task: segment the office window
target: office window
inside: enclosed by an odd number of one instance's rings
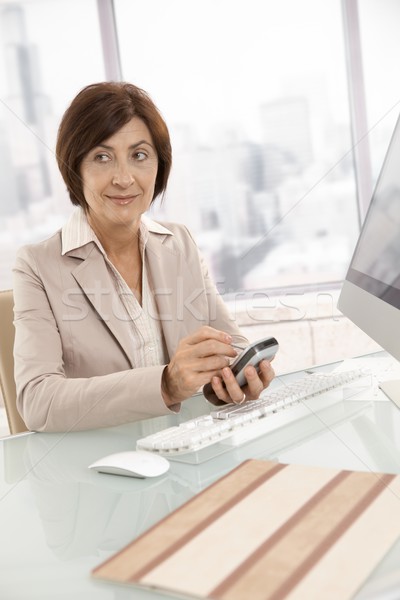
[[[17,248],[24,244],[46,238],[64,223],[66,216],[72,208],[59,175],[54,155],[55,136],[61,115],[72,98],[83,86],[92,81],[104,79],[103,59],[99,31],[96,0],[31,0],[24,2],[7,2],[0,4],[0,156],[1,162],[0,179],[0,285],[2,289],[11,287],[11,271]]]
[[[206,257],[221,291],[226,293],[341,281],[343,277],[358,233],[356,198],[351,148],[341,6],[339,0],[282,0],[251,0],[245,3],[234,0],[204,0],[200,2],[149,0],[145,3],[131,0],[115,0],[123,77],[147,90],[163,112],[171,131],[174,154],[174,167],[165,203],[157,208],[157,217],[181,221],[190,227]]]
[[[363,0],[358,4],[366,102],[373,180],[378,176],[397,119],[400,113],[400,84],[398,60],[400,53],[400,40],[399,36],[400,16],[400,3],[396,0]]]

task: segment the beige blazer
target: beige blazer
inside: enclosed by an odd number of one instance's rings
[[[23,247],[18,253],[14,270],[15,327],[16,331],[14,358],[18,408],[28,428],[39,431],[64,431],[103,427],[170,413],[160,395],[161,377],[165,365],[135,369],[126,321],[118,317],[119,300],[102,254],[93,242],[61,255],[61,230],[51,238],[38,244]],[[217,292],[192,238],[184,226],[176,224],[164,225],[147,221],[150,225],[146,253],[149,275],[152,282],[168,356],[173,356],[180,340],[204,324],[233,334],[239,344],[246,342]]]

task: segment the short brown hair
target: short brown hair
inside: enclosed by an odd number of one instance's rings
[[[56,155],[59,169],[66,185],[72,203],[86,208],[80,169],[82,161],[89,151],[109,138],[134,117],[140,118],[147,126],[151,134],[158,158],[158,166],[153,199],[165,192],[171,168],[172,160],[170,137],[166,123],[151,98],[143,89],[125,82],[102,82],[86,86],[77,94],[64,114],[59,127],[56,146]]]

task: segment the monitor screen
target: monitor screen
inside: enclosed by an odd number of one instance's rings
[[[369,207],[340,295],[338,306],[341,311],[394,357],[400,360],[400,117],[396,125]],[[398,386],[398,401],[400,406],[400,380]]]

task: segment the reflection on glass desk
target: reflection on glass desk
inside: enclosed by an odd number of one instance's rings
[[[376,386],[349,397],[342,397],[325,411],[316,412],[238,447],[228,449],[199,464],[190,464],[172,461],[170,471],[157,478],[144,480],[101,474],[89,470],[87,465],[104,455],[135,448],[136,440],[160,429],[208,412],[211,408],[200,395],[185,402],[179,416],[169,416],[102,430],[59,434],[24,434],[0,440],[0,522],[2,543],[0,549],[0,599],[11,600],[70,598],[76,600],[106,599],[161,600],[166,595],[93,580],[90,575],[92,569],[211,483],[248,458],[263,458],[286,463],[297,463],[349,469],[400,473],[400,410],[388,400]],[[359,593],[357,599],[398,598],[400,542],[391,551]],[[388,359],[383,352],[367,358],[381,370]],[[296,373],[282,377],[289,382],[300,375]],[[386,590],[386,596],[379,596],[379,590]],[[331,364],[318,369],[332,369]]]

